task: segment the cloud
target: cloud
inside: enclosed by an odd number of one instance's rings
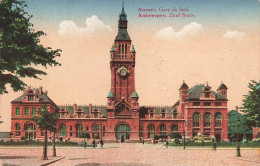
[[[173,39],[186,37],[195,35],[203,31],[204,29],[202,25],[195,22],[191,22],[191,23],[185,26],[179,31],[175,31],[173,27],[171,26],[169,26],[156,32],[156,34],[154,35],[156,38]]]
[[[92,16],[86,19],[86,27],[82,28],[77,26],[76,23],[70,20],[65,20],[61,22],[60,21],[59,28],[59,34],[62,35],[88,35],[86,36],[93,34],[98,31],[107,32],[111,32],[112,30],[110,26],[109,25],[105,25],[96,15],[92,15]]]
[[[241,39],[245,37],[245,33],[243,32],[233,31],[229,31],[229,30],[224,34],[223,38],[230,39]]]

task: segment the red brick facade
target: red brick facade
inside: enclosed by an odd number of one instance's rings
[[[96,106],[90,104],[86,106],[71,105],[59,106],[60,110],[60,118],[57,125],[59,131],[58,138],[74,141],[83,141],[83,133],[88,133],[90,138],[102,139],[106,141],[111,141],[136,142],[143,138],[147,140],[151,139],[156,135],[168,135],[172,133],[179,133],[182,137],[185,133],[186,138],[190,138],[198,134],[210,136],[215,136],[219,139],[227,140],[228,134],[227,88],[223,83],[218,89],[218,93],[211,90],[211,86],[197,85],[189,89],[187,84],[183,83],[180,89],[179,97],[179,101],[172,106],[157,107],[151,106],[140,107],[138,101],[139,98],[135,88],[135,58],[136,54],[133,44],[131,47],[131,40],[127,30],[127,19],[123,8],[119,17],[118,28],[118,33],[110,52],[111,89],[107,97],[107,106]],[[43,104],[47,104],[51,111],[55,110],[56,105],[51,101],[47,95],[42,92],[42,88],[37,89],[29,89],[25,91],[24,95],[12,102],[12,139],[19,139],[23,137],[27,139],[43,139],[41,132],[37,127],[28,126],[28,123],[32,123],[33,109],[39,109]],[[29,107],[29,113],[25,114],[26,110],[25,107]],[[34,98],[29,98],[30,95],[34,95]],[[19,112],[18,106],[20,109],[20,115]],[[17,127],[18,123],[20,127]]]

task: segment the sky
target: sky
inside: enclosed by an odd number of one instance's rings
[[[178,90],[184,79],[190,88],[197,84],[209,84],[215,92],[222,80],[228,87],[228,109],[232,110],[237,106],[241,106],[243,97],[249,90],[247,86],[250,80],[260,80],[260,2],[256,0],[163,0],[159,1],[143,0],[124,0],[128,23],[128,32],[136,49],[136,90],[139,96],[139,105],[152,105],[171,106],[178,100],[179,94]],[[78,103],[86,106],[90,103],[98,105],[105,105],[107,95],[111,86],[109,61],[110,53],[109,51],[117,33],[117,25],[123,2],[119,0],[98,0],[94,1],[84,0],[46,0],[42,1],[36,0],[26,0],[25,3],[29,6],[25,10],[34,17],[30,20],[34,25],[34,29],[44,31],[47,35],[40,38],[44,46],[62,50],[61,57],[56,60],[63,65],[59,67],[38,68],[47,72],[48,76],[41,76],[42,80],[24,79],[25,83],[35,88],[41,86],[47,91],[50,98],[58,105]],[[1,126],[0,131],[10,131],[11,117],[11,101],[20,96],[23,92],[14,92],[8,87],[9,93],[0,96],[0,116],[4,122]],[[167,17],[160,18],[152,17],[137,17],[140,15],[166,15]],[[178,13],[195,16],[193,17],[177,17]],[[154,12],[150,11],[140,12],[147,9],[157,10]],[[184,12],[179,11],[180,8],[188,10]],[[168,17],[175,14],[176,17]]]

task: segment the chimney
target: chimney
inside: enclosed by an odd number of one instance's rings
[[[44,93],[46,95],[48,95],[48,91],[46,89]]]
[[[74,106],[74,113],[76,113],[77,109],[77,104],[74,103],[73,108]]]
[[[42,86],[40,86],[39,89],[39,95],[42,95],[43,93]]]

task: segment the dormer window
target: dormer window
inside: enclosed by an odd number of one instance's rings
[[[34,101],[34,96],[32,95],[28,95],[28,101]]]
[[[205,93],[205,98],[210,98],[210,93]]]
[[[94,109],[94,118],[98,118],[99,113],[98,110],[99,109]]]
[[[177,117],[177,115],[178,113],[176,109],[174,110],[173,111],[173,118],[176,119]]]
[[[162,109],[161,113],[162,115],[162,119],[165,119],[166,117],[166,113],[165,109]]]
[[[153,119],[153,113],[150,113],[150,119]]]

